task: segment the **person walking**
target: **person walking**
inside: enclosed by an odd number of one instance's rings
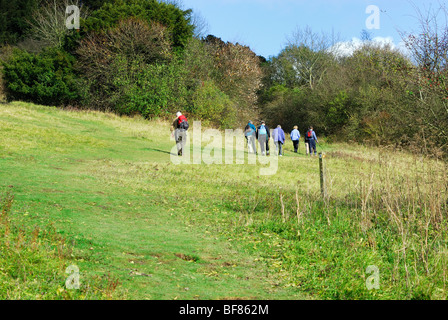
[[[250,120],[245,128],[245,135],[247,142],[248,148],[248,152],[251,153],[256,154],[256,141],[255,143],[256,135],[256,128],[253,124]]]
[[[317,150],[316,143],[318,143],[318,140],[316,134],[311,126],[306,135],[308,137],[309,145],[309,150],[310,156],[313,155],[313,151],[315,156],[316,154],[317,156]]]
[[[256,137],[260,145],[261,153],[262,156],[269,155],[269,144],[270,134],[269,129],[266,125],[264,121],[262,121],[260,126],[257,129],[256,133]]]
[[[306,155],[309,155],[309,142],[308,133],[310,129],[310,127],[308,127],[308,129],[304,137],[305,148],[306,150]]]
[[[176,143],[178,152],[178,156],[182,156],[183,149],[185,148],[187,136],[187,131],[189,126],[188,123],[187,119],[181,112],[177,112],[176,117],[171,127],[172,135],[174,136]]]
[[[276,129],[273,130],[273,137],[274,143],[276,147],[276,152],[279,156],[283,156],[283,146],[285,142],[285,134],[283,130],[279,124]]]
[[[293,143],[294,149],[294,153],[298,153],[299,143],[300,137],[301,137],[300,133],[298,129],[298,126],[294,126],[294,128],[291,133],[290,135]]]

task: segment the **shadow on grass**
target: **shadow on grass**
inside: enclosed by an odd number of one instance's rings
[[[157,152],[166,154],[170,155],[177,156],[177,154],[164,150],[157,149],[153,148],[145,148],[142,150]]]

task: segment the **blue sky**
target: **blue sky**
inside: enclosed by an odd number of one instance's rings
[[[367,29],[366,21],[371,14],[365,13],[368,5],[376,5],[380,10],[380,28],[368,30],[372,36],[382,40],[387,39],[399,47],[401,40],[398,30],[415,31],[418,23],[415,6],[425,11],[431,7],[438,8],[442,0],[182,0],[183,8],[190,8],[197,12],[204,18],[208,25],[207,34],[212,34],[226,41],[237,42],[249,46],[254,52],[267,58],[278,55],[287,42],[287,38],[298,28],[310,27],[315,32],[334,32],[340,36],[342,41],[350,41],[354,38],[360,38],[362,29]]]

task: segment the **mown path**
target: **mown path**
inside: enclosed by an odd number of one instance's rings
[[[73,260],[82,274],[112,275],[118,279],[126,299],[303,299],[308,297],[294,289],[283,286],[280,278],[268,264],[260,262],[257,255],[244,249],[241,243],[229,240],[229,233],[221,233],[214,223],[218,217],[225,222],[226,211],[211,216],[212,206],[206,208],[206,202],[200,193],[187,206],[183,202],[182,191],[175,178],[177,173],[168,165],[172,143],[159,132],[167,129],[156,123],[149,124],[140,119],[121,119],[112,115],[70,112],[20,103],[0,106],[0,190],[12,189],[16,198],[16,212],[27,215],[29,225],[54,223],[58,231],[74,243],[75,248]],[[201,180],[187,186],[189,195]],[[198,188],[205,193],[209,190]]]

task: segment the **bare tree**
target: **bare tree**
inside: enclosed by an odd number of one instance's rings
[[[414,5],[417,16],[418,26],[418,31],[410,32],[399,31],[415,67],[407,72],[410,86],[415,90],[417,99],[416,107],[413,111],[425,127],[432,132],[433,140],[437,140],[439,145],[444,146],[448,149],[448,11],[445,4],[439,2],[439,7],[435,8],[430,8],[423,12]]]
[[[80,18],[85,19],[88,15],[87,8],[82,6],[78,0],[48,0],[32,15],[32,19],[28,22],[31,26],[31,41],[39,42],[44,46],[62,47],[64,38],[69,31],[66,25],[66,20],[68,16],[65,9],[69,6],[74,5],[78,6],[80,10]]]
[[[309,86],[312,90],[322,80],[328,68],[334,60],[331,50],[339,39],[339,35],[335,35],[333,31],[331,35],[323,32],[319,33],[315,33],[309,26],[303,29],[298,28],[293,32],[292,36],[287,39],[288,44],[278,57],[278,61],[273,61],[279,69],[278,72],[275,72],[276,76],[282,78],[293,85],[304,85]]]
[[[436,9],[429,8],[425,13],[415,6],[419,30],[412,32],[399,31],[402,39],[411,56],[416,64],[423,67],[432,72],[440,72],[446,69],[448,62],[448,11],[445,4],[442,4]]]
[[[193,24],[194,28],[194,36],[199,39],[205,37],[208,33],[210,28],[208,23],[206,19],[197,11],[193,11],[192,15],[191,16],[191,23]]]

